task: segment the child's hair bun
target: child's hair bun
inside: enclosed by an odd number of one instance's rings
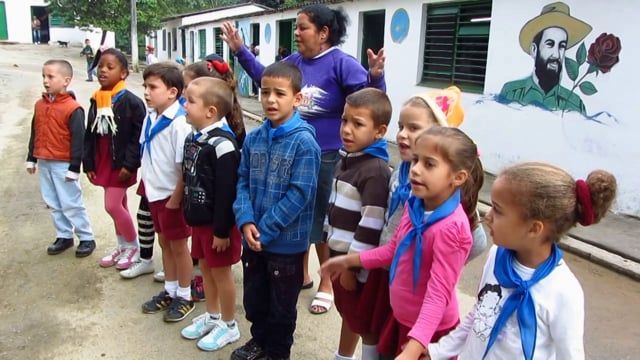
[[[595,170],[590,173],[585,181],[588,185],[593,206],[594,216],[594,224],[599,222],[610,208],[616,196],[617,188],[617,182],[615,176],[608,172],[603,170]],[[582,216],[580,207],[578,207],[578,214],[579,218]]]

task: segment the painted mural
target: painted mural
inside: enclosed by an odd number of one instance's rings
[[[248,97],[252,95],[252,80],[246,72],[239,63],[237,60],[234,65],[234,73],[238,81],[238,91],[240,95],[244,97]],[[240,33],[242,39],[244,44],[249,47],[251,39],[250,38],[250,19],[239,19],[236,23],[236,27]]]
[[[544,6],[540,14],[527,22],[520,30],[519,43],[522,50],[533,58],[533,73],[525,78],[505,83],[500,93],[500,99],[505,102],[517,102],[523,105],[536,105],[551,110],[575,111],[587,116],[585,104],[576,90],[587,96],[597,94],[597,89],[592,81],[587,81],[586,77],[591,74],[608,73],[614,65],[619,62],[619,55],[622,48],[620,39],[612,34],[602,33],[590,46],[588,52],[585,43],[581,41],[592,32],[592,26],[580,19],[571,16],[569,6],[562,2],[556,2]],[[571,89],[561,85],[563,68],[572,82]],[[566,56],[566,51],[578,45],[575,59]]]
[[[461,126],[478,144],[482,152],[483,165],[489,172],[497,173],[507,166],[520,161],[539,161],[550,162],[568,170],[576,178],[583,178],[593,169],[601,168],[612,172],[618,180],[618,196],[613,210],[619,213],[640,216],[640,173],[635,165],[640,155],[640,147],[637,137],[640,132],[640,123],[636,119],[640,107],[634,87],[640,79],[635,69],[640,53],[634,27],[627,26],[636,17],[624,0],[611,0],[610,6],[621,8],[616,14],[610,14],[582,0],[514,2],[510,0],[494,0],[492,14],[489,50],[484,94],[466,104],[467,120]]]

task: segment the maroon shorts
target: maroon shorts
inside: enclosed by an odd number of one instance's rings
[[[402,352],[403,348],[410,339],[407,334],[411,331],[411,328],[400,323],[391,315],[382,330],[377,347],[379,353],[387,357],[394,357],[398,355]],[[431,344],[436,342],[443,337],[456,328],[459,323],[459,320],[457,324],[450,328],[436,331],[430,340]],[[456,359],[455,357],[450,359]]]
[[[169,199],[169,198],[148,203],[154,225],[155,231],[163,236],[164,239],[169,241],[185,239],[191,235],[191,230],[184,219],[182,203],[178,209],[170,209],[165,206]]]
[[[214,234],[212,226],[202,226],[192,227],[192,240],[191,257],[198,259],[205,259],[207,267],[212,268],[230,266],[240,261],[241,252],[241,236],[237,226],[234,225],[229,235],[230,245],[224,252],[216,252],[212,247]]]

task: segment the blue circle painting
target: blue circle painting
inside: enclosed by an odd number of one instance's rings
[[[267,23],[265,27],[265,41],[268,45],[270,43],[271,37],[271,27],[269,23]]]
[[[406,10],[402,8],[398,8],[394,13],[391,20],[391,25],[390,29],[391,35],[392,40],[397,43],[402,43],[408,34],[410,23],[408,14]]]

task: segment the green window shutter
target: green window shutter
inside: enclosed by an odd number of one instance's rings
[[[206,30],[204,29],[200,29],[199,32],[199,58],[203,60],[206,56]]]
[[[291,41],[291,49],[290,53],[292,54],[296,52],[297,50],[297,44],[295,41],[295,35],[296,25],[295,21],[296,20],[292,21]]]
[[[223,55],[223,41],[220,37],[222,33],[222,31],[220,27],[215,27],[213,28],[214,40],[214,52],[218,55],[222,57]]]
[[[429,86],[444,87],[451,85],[455,85],[466,91],[477,92],[482,92],[484,88],[489,37],[492,0],[482,0],[480,1],[450,3],[439,5],[427,5],[423,62],[422,83]]]

